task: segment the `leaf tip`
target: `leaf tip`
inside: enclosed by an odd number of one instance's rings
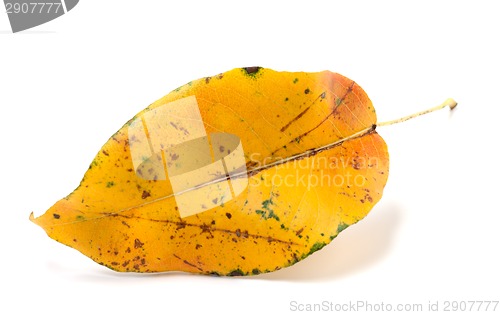
[[[29,220],[35,224],[39,225],[40,226],[39,222],[38,222],[37,218],[35,218],[34,212],[31,212],[29,218]]]

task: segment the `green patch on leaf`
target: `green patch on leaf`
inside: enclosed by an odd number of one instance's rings
[[[321,249],[325,246],[328,245],[324,242],[318,242],[314,243],[309,252],[303,255],[302,259],[303,259],[309,256],[315,252]]]
[[[246,274],[244,273],[243,272],[243,271],[239,269],[236,269],[227,274],[229,276],[243,276]]]
[[[345,223],[340,223],[337,228],[337,233],[339,233],[346,229],[348,226],[349,228],[349,225]]]
[[[260,209],[255,211],[255,213],[259,215],[264,219],[272,219],[270,218],[277,220],[275,221],[280,221],[280,218],[275,214],[273,210],[269,209],[267,210],[262,210]]]

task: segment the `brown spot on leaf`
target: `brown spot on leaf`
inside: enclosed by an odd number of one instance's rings
[[[226,217],[229,219],[233,218],[231,217],[233,216],[229,213],[226,213]]]
[[[55,219],[60,219],[60,215],[56,213],[54,213],[53,216]]]
[[[170,125],[171,125],[176,129],[178,129],[177,125],[175,123],[171,122],[170,121]]]
[[[257,73],[261,68],[262,67],[254,66],[252,67],[247,67],[243,68],[248,75],[253,75]]]
[[[177,227],[177,230],[182,229],[186,227],[186,222],[182,221],[176,223]]]
[[[106,156],[109,156],[109,153],[107,151],[103,150],[102,149],[102,153]]]
[[[143,247],[144,243],[142,243],[139,239],[135,239],[134,244],[134,248],[141,248]]]
[[[297,231],[296,234],[298,236],[303,232],[304,228],[303,227]]]
[[[145,190],[144,190],[142,194],[142,199],[145,199],[151,196],[150,192]]]

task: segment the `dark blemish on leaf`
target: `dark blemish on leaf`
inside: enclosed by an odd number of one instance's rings
[[[77,242],[77,239],[73,239],[73,242]]]
[[[136,264],[132,267],[136,270],[139,270],[140,268],[141,267],[137,264]]]
[[[178,159],[179,157],[180,156],[175,153],[172,154],[170,154],[171,160],[174,161]]]
[[[123,262],[122,267],[126,267],[130,262],[130,260],[125,260],[127,261]]]
[[[102,149],[102,153],[106,156],[109,156],[109,153],[107,151],[103,150]]]
[[[186,228],[186,224],[187,226],[186,222],[182,221],[176,223],[177,227],[176,229],[178,230],[181,229]]]
[[[175,238],[174,237],[176,236],[172,235],[170,237],[171,240]]]
[[[106,187],[109,188],[115,185],[116,184],[112,181],[108,182],[107,181]]]
[[[232,240],[233,242],[237,243],[238,242],[236,238],[233,237]]]
[[[304,91],[305,94],[309,94],[310,93],[310,89],[308,88],[307,87]]]
[[[213,199],[212,202],[212,203],[217,204],[218,198],[217,197]]]
[[[232,271],[227,275],[230,276],[242,276],[245,274],[239,269],[237,269]]]
[[[233,218],[231,217],[233,216],[229,213],[226,213],[226,217],[229,219]]]
[[[326,92],[324,92],[319,96],[323,99],[326,97]]]
[[[205,83],[208,84],[210,82],[211,78],[212,77],[206,77],[205,79]]]
[[[253,67],[246,67],[242,69],[246,72],[246,74],[251,76],[255,76],[257,73],[261,68],[262,67],[255,66]]]
[[[217,224],[216,223],[215,220],[212,220],[211,223],[213,225]]]
[[[119,252],[116,250],[113,252],[115,256],[118,255]]]
[[[297,78],[295,78],[293,81],[294,85],[295,84],[300,80]]]
[[[303,227],[297,231],[296,234],[297,236],[301,236],[299,235],[303,232],[304,228]]]
[[[145,243],[142,243],[139,239],[135,239],[134,244],[134,248],[139,249],[137,248],[142,248],[144,244]]]
[[[55,219],[60,219],[60,215],[56,213],[54,213],[53,216]]]
[[[145,189],[142,194],[142,199],[146,199],[146,198],[151,196],[149,191],[145,191]]]
[[[257,275],[261,273],[259,269],[255,268],[252,270],[252,274],[255,275]]]
[[[356,160],[354,160],[353,163],[353,165],[352,165],[354,169],[359,170],[360,170],[361,166],[359,162]]]
[[[130,228],[130,224],[129,226],[125,221],[122,221],[121,223],[129,228]]]
[[[177,125],[175,123],[171,122],[170,121],[170,125],[171,125],[176,129],[178,129]]]
[[[130,247],[128,247],[125,252],[128,253],[132,252],[131,251]]]
[[[113,262],[115,261],[111,262],[111,265],[116,266],[120,264],[117,262]]]
[[[202,229],[202,233],[210,233],[211,235],[211,230],[210,226],[204,223],[205,224],[203,224],[199,227]]]
[[[240,255],[241,259],[245,260],[246,259],[245,256]]]
[[[238,228],[235,232],[238,237],[242,236],[241,235],[241,230],[239,229]]]
[[[196,244],[195,249],[198,249],[202,247],[202,245],[198,244]]]
[[[285,99],[285,102],[289,101],[289,98],[287,96]]]
[[[225,151],[225,147],[221,145],[219,148],[219,150],[221,153]]]
[[[126,170],[129,172],[133,172],[133,169],[130,168]]]
[[[144,258],[141,259],[141,264],[144,265],[145,265],[146,262]]]

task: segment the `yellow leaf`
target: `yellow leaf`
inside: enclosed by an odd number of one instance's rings
[[[328,71],[315,73],[295,72],[278,72],[268,69],[253,67],[232,70],[219,75],[190,82],[155,102],[128,122],[104,144],[87,171],[79,187],[52,207],[42,216],[29,218],[44,229],[51,238],[76,249],[99,263],[117,271],[154,272],[177,270],[196,273],[224,275],[249,275],[272,271],[294,264],[331,242],[342,230],[362,219],[380,199],[387,179],[389,160],[386,144],[375,130],[376,118],[375,109],[365,92],[350,79]]]

